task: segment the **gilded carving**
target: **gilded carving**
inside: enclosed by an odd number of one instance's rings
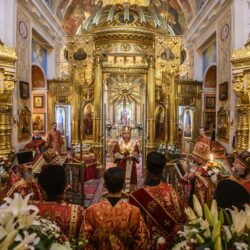
[[[237,131],[237,149],[240,150],[244,149],[248,149],[250,145],[250,118],[249,120],[250,115],[250,111],[249,107],[250,101],[250,49],[248,45],[244,48],[234,50],[232,56],[231,60],[233,67],[233,77],[234,75],[233,84],[234,90],[237,97],[237,114],[238,118]]]
[[[17,60],[15,49],[7,47],[3,45],[0,45],[0,136],[0,155],[9,155],[12,151],[12,136],[11,138],[12,124],[12,95],[14,87],[14,77],[15,71],[14,73],[16,58]]]

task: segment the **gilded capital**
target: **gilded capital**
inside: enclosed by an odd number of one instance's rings
[[[146,58],[148,65],[148,67],[152,67],[150,68],[154,67],[155,61],[153,56],[147,56]]]

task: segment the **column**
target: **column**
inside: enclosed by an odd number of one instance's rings
[[[154,59],[151,55],[148,59],[148,80],[147,84],[148,104],[148,123],[149,135],[148,146],[152,147],[154,146],[155,138],[155,76]]]
[[[100,165],[104,165],[103,149],[103,145],[102,136],[101,124],[102,112],[101,112],[103,100],[102,87],[102,82],[103,80],[101,62],[101,56],[97,54],[96,58],[95,71],[95,76],[94,97],[94,109],[93,130],[93,150],[96,157]],[[98,173],[99,177],[102,174]],[[98,172],[100,172],[99,169]]]
[[[171,144],[175,144],[176,142],[176,132],[177,134],[176,127],[176,109],[175,92],[176,94],[175,85],[175,81],[174,76],[170,77],[169,78],[170,82],[171,81],[170,85],[169,98],[169,106],[168,104],[169,112],[169,143]],[[176,85],[177,87],[177,84]]]
[[[97,56],[96,60],[95,75],[94,97],[94,110],[93,129],[93,138],[94,144],[99,144],[101,140],[101,134],[100,136],[101,130],[101,114],[102,94],[102,73],[100,56]]]

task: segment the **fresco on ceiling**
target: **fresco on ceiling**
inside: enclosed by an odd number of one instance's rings
[[[150,4],[154,5],[161,14],[163,17],[167,18],[168,15],[168,20],[169,24],[173,30],[176,35],[182,34],[185,32],[186,26],[185,15],[184,17],[183,11],[181,7],[178,2],[179,1],[173,0],[168,1],[160,0],[151,0],[150,3]]]
[[[61,18],[63,17],[63,27],[67,34],[72,35],[76,34],[77,30],[83,21],[90,15],[103,5],[103,1],[99,0],[73,0],[69,7],[67,7],[69,0],[63,0],[60,4],[57,11],[57,15]],[[150,0],[150,4],[154,4],[163,17],[169,13],[168,17],[169,23],[173,30],[176,35],[183,34],[186,29],[186,20],[189,21],[192,19],[192,11],[188,0],[167,0],[169,1],[163,0]],[[68,9],[65,11],[66,7]]]
[[[90,15],[103,5],[103,1],[99,0],[82,0],[84,1],[79,0],[75,0],[70,6],[67,10],[64,16],[64,18],[63,27],[67,34],[71,35],[75,35],[77,31],[77,30],[83,21]]]
[[[207,0],[196,0],[196,12],[198,13],[201,9]]]
[[[181,5],[186,18],[187,22],[190,22],[193,17],[192,10],[190,4],[188,0],[180,0],[180,3]]]
[[[216,47],[216,42],[214,42],[205,49],[202,54],[203,54],[203,74],[204,74],[206,70],[212,63],[216,63],[217,62]]]
[[[57,16],[61,19],[63,18],[64,14],[69,2],[69,0],[62,0],[59,5],[57,9],[57,13],[56,11]]]
[[[34,40],[32,40],[32,63],[41,66],[46,76],[47,76],[47,52],[46,48],[42,47],[39,43]]]

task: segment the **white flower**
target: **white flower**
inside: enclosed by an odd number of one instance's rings
[[[229,209],[229,211],[230,211],[233,223],[232,227],[231,227],[234,233],[235,231],[236,235],[240,236],[245,232],[246,220],[246,214],[244,210],[239,211],[238,208],[234,207],[233,210]]]
[[[197,195],[193,195],[193,199],[194,209],[196,213],[199,217],[202,217],[203,215],[202,207],[197,197],[195,196]]]
[[[19,231],[15,230],[11,232],[4,238],[4,239],[0,244],[0,249],[8,249],[10,245],[11,246],[12,245],[15,239],[18,232]]]
[[[215,174],[211,176],[210,179],[214,184],[216,184],[218,180],[217,176]]]
[[[187,216],[190,222],[191,221],[197,219],[197,218],[192,208],[188,207],[187,208],[186,207],[184,211]]]
[[[249,231],[250,227],[250,206],[246,204],[245,206],[246,220],[246,226]]]
[[[28,205],[28,203],[29,199],[32,194],[30,194],[26,196],[23,198],[22,197],[20,194],[16,193],[15,193],[13,199],[8,197],[3,200],[7,201],[0,207],[0,212],[9,211],[7,212],[12,212],[15,217],[18,217],[26,213],[30,213],[30,211],[33,211],[36,215],[39,211],[38,208],[36,206],[32,205]]]
[[[231,232],[227,226],[224,226],[222,227],[224,232],[225,232],[227,242],[229,242],[232,237],[232,236]]]
[[[165,238],[163,237],[159,237],[157,241],[157,244],[160,245],[167,243],[166,242]]]
[[[34,217],[35,219],[35,215],[34,213],[32,214],[26,214],[19,217],[18,222],[21,228],[26,229],[27,229],[32,225],[33,225],[34,222],[35,224]]]
[[[51,250],[71,250],[72,248],[71,249],[70,244],[66,244],[64,245],[57,243],[53,243],[50,249]]]
[[[242,242],[235,242],[234,245],[235,246],[237,250],[248,250],[248,245],[246,243]]]
[[[172,249],[173,250],[183,250],[183,249],[187,250],[191,250],[192,248],[188,245],[188,241],[184,240],[186,241],[183,241],[175,245]]]
[[[34,250],[36,245],[39,243],[40,239],[39,236],[38,238],[36,233],[29,234],[27,231],[24,231],[24,238],[20,237],[16,240],[19,241],[21,241],[20,244],[19,244],[13,249],[16,250],[24,250],[29,249]]]

